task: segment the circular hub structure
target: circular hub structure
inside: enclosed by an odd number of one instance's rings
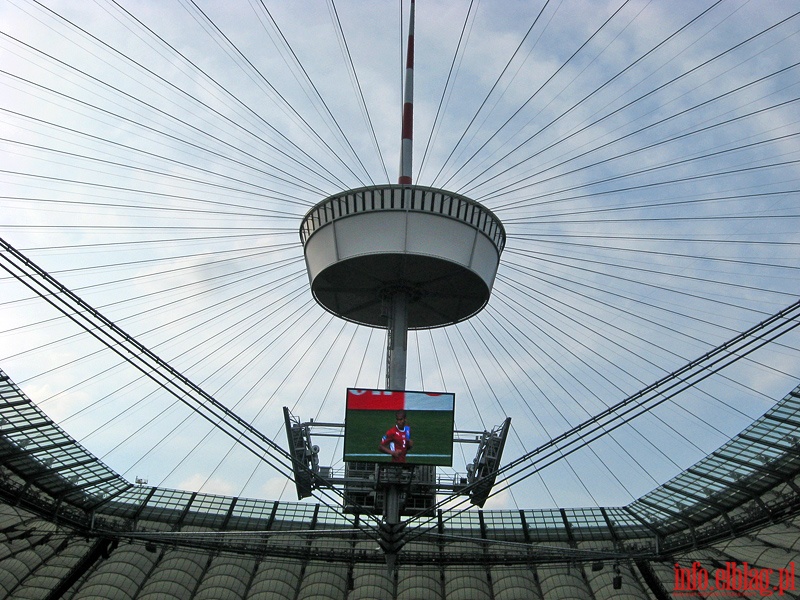
[[[498,218],[479,203],[457,194],[437,189],[410,185],[384,185],[349,190],[332,196],[317,204],[305,215],[300,230],[312,292],[317,302],[327,310],[347,320],[374,327],[387,327],[385,300],[402,291],[408,298],[408,329],[419,329],[440,327],[464,320],[479,312],[488,302],[505,239],[505,231]]]

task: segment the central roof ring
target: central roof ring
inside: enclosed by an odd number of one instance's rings
[[[330,196],[313,207],[302,220],[300,231],[313,296],[322,307],[341,318],[364,325],[385,328],[387,323],[383,300],[388,290],[401,288],[409,292],[409,329],[420,329],[441,327],[462,321],[478,313],[488,302],[506,237],[502,223],[491,211],[478,202],[452,192],[423,186],[386,184],[349,190]]]

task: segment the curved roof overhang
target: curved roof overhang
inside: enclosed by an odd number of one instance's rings
[[[684,472],[624,507],[605,507],[504,510],[441,511],[420,521],[421,542],[430,537],[491,545],[500,562],[544,562],[586,560],[620,554],[656,558],[743,534],[767,523],[780,521],[800,513],[800,488],[794,481],[800,474],[800,390],[798,386],[741,433]],[[362,530],[329,507],[307,503],[238,498],[133,484],[104,464],[54,423],[0,370],[0,494],[10,503],[93,536],[116,536],[250,554],[315,557],[336,560],[383,561],[382,552],[357,549],[353,541],[370,530],[366,527]],[[427,561],[493,562],[485,549],[432,552],[418,545],[403,551],[404,562]],[[330,539],[321,555],[317,544],[296,544],[298,538]]]

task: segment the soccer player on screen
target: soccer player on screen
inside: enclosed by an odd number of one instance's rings
[[[411,439],[410,428],[406,423],[406,411],[401,410],[396,412],[396,425],[389,429],[382,438],[379,447],[380,451],[391,456],[391,463],[406,463],[406,453],[413,447],[413,442]]]

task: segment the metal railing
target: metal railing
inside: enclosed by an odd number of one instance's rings
[[[478,202],[457,194],[434,188],[418,186],[385,185],[361,188],[345,191],[327,198],[316,205],[304,216],[299,232],[304,245],[314,232],[338,219],[361,213],[381,211],[410,211],[432,213],[461,221],[472,226],[491,240],[501,254],[506,240],[504,227],[500,221],[493,213]]]

